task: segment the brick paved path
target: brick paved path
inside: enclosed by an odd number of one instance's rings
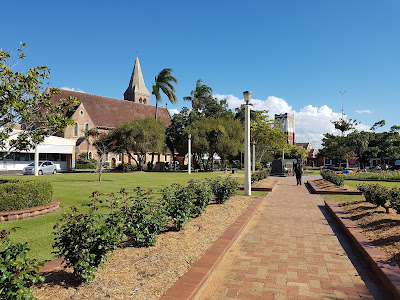
[[[379,290],[372,281],[368,273],[357,265],[362,265],[357,259],[346,253],[338,239],[336,230],[334,225],[330,226],[323,213],[323,202],[321,197],[309,193],[305,186],[296,186],[295,178],[280,178],[278,185],[260,207],[236,244],[227,254],[223,262],[200,294],[199,299],[374,299],[366,285],[368,285],[376,298],[381,298]],[[355,269],[350,259],[354,261],[360,272]]]

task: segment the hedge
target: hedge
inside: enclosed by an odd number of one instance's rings
[[[323,178],[324,179],[336,185],[337,186],[343,186],[344,178],[340,175],[339,175],[334,171],[328,169],[324,169],[322,170],[321,171],[321,175]]]
[[[33,180],[29,181],[11,181],[4,183],[0,183],[0,211],[18,210],[41,205],[49,203],[52,201],[53,194],[53,190],[52,186],[49,181],[37,180]]]
[[[96,165],[92,164],[80,164],[76,163],[75,165],[75,169],[96,169]]]

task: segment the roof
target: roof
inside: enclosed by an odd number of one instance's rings
[[[96,127],[102,127],[111,128],[123,123],[131,121],[134,119],[147,117],[154,118],[155,116],[155,106],[147,105],[139,103],[111,98],[68,90],[60,89],[60,93],[53,96],[53,102],[71,96],[76,97],[84,106],[92,121]],[[168,127],[171,123],[171,117],[167,108],[162,107],[158,107],[158,119]],[[77,109],[78,105],[74,108]]]
[[[311,147],[311,143],[308,142],[304,143],[297,143],[296,141],[296,146],[302,147],[306,149],[307,149],[310,144]]]

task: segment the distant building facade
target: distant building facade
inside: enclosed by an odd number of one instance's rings
[[[291,145],[295,145],[295,129],[294,114],[285,113],[283,114],[275,114],[275,122],[277,122],[278,123],[280,128],[284,131],[287,136],[287,143]]]

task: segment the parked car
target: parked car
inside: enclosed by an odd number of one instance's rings
[[[38,173],[39,175],[48,174],[57,174],[57,170],[56,166],[53,162],[49,161],[39,161],[39,168]],[[26,175],[34,175],[35,164],[34,162],[23,168],[23,174]]]

